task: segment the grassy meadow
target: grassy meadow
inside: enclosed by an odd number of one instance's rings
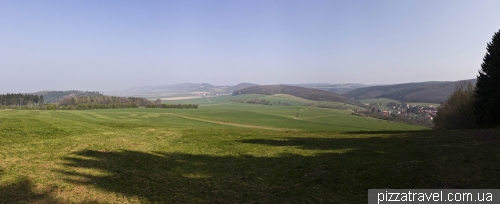
[[[162,103],[165,104],[207,104],[211,102],[206,98],[190,98],[192,99],[175,100],[162,100]]]
[[[241,103],[230,103],[230,96],[210,98],[214,102],[200,105],[199,109],[126,109],[71,111],[42,111],[0,110],[0,203],[367,203],[367,189],[376,188],[500,188],[500,166],[499,129],[443,132],[433,131],[422,127],[383,121],[351,115],[349,111],[298,106],[309,102],[284,96],[271,96],[295,102],[295,106],[271,106]],[[253,98],[257,96],[237,96]]]

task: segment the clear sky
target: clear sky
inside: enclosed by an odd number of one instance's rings
[[[102,91],[124,89],[140,86],[173,84],[182,82],[209,83],[216,85],[232,85],[242,82],[265,84],[292,83],[347,83],[384,84],[429,81],[450,81],[475,78],[492,35],[500,29],[500,0],[419,0],[363,1],[341,0],[291,0],[283,1],[233,0],[123,1],[52,1],[0,0],[0,93],[13,92],[29,92],[43,90],[68,90],[73,89]]]

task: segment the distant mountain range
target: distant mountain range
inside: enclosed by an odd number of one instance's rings
[[[468,80],[448,82],[431,82],[409,83],[389,85],[379,86],[373,86],[355,89],[345,95],[356,100],[370,99],[377,98],[388,98],[401,101],[410,102],[421,102],[436,103],[445,102],[455,89],[456,86],[460,83],[464,83],[471,82],[474,86],[477,79],[472,79]]]
[[[118,92],[139,93],[154,93],[166,91],[179,91],[183,92],[192,91],[213,91],[213,89],[217,89],[220,92],[226,92],[230,93],[233,91],[243,89],[249,87],[255,86],[259,86],[259,84],[249,83],[242,83],[232,86],[215,86],[211,84],[205,83],[182,83],[178,84],[169,85],[153,86],[149,86],[137,87],[125,90],[120,91]],[[341,94],[346,93],[357,88],[367,87],[370,85],[356,84],[353,83],[349,84],[340,84],[318,83],[305,83],[303,84],[279,84],[282,85],[297,86],[307,88],[318,89],[322,90]]]
[[[344,94],[349,92],[358,88],[368,87],[371,85],[357,84],[355,83],[339,84],[319,83],[307,83],[303,84],[286,84],[284,85],[297,86],[307,88],[319,89],[322,90],[336,93],[340,94]]]
[[[436,103],[445,102],[459,83],[467,82],[476,83],[476,79],[459,81],[439,81],[408,83],[388,85],[369,85],[352,83],[342,84],[316,83],[292,84],[268,85],[262,85],[250,83],[242,83],[232,86],[217,86],[207,83],[184,83],[169,85],[137,87],[120,91],[105,92],[104,95],[144,97],[151,99],[201,94],[206,95],[210,95],[231,94],[239,92],[244,93],[267,94],[288,94],[312,100],[318,100],[335,101],[340,102],[379,98],[387,98],[407,102],[421,102]],[[55,102],[67,96],[103,95],[99,92],[84,92],[83,91],[45,91],[34,93],[38,95],[44,95],[46,102]]]
[[[469,82],[475,85],[477,79],[468,79],[470,80],[454,81],[436,81],[426,82],[408,83],[388,85],[378,85],[350,84],[336,84],[320,83],[302,84],[280,85],[256,86],[240,90],[241,93],[257,93],[261,94],[280,93],[284,93],[312,100],[322,100],[326,98],[330,101],[337,101],[358,100],[380,98],[387,98],[407,102],[417,102],[438,103],[445,102],[454,91],[456,86],[462,83],[467,83]],[[326,92],[318,92],[313,90],[321,90]],[[328,94],[329,93],[336,93],[336,95]],[[297,87],[307,88],[305,89],[301,89]],[[309,91],[309,95],[305,93]]]

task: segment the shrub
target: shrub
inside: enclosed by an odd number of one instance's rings
[[[46,107],[47,110],[56,110],[57,108],[58,107],[54,104],[47,104]]]
[[[466,83],[463,82],[458,84],[455,90],[446,102],[440,106],[437,110],[437,115],[434,119],[434,129],[468,129],[477,128],[476,121],[473,110],[474,110],[473,104],[475,99],[474,94],[474,88],[470,82]]]

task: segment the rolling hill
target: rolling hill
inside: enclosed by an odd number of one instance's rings
[[[248,83],[240,83],[240,84],[233,86],[232,86],[228,88],[234,91],[242,89],[249,87],[255,86],[259,86],[258,84]]]
[[[300,86],[300,87],[316,89],[332,92],[340,94],[344,94],[349,92],[358,88],[368,87],[371,85],[357,84],[355,83],[339,84],[319,83],[307,83],[303,84],[287,84],[285,85],[296,86]]]
[[[389,85],[379,86],[375,86],[360,88],[353,90],[346,94],[346,96],[352,99],[357,100],[371,99],[378,98],[387,98],[396,100],[400,101],[411,102],[417,102],[436,103],[445,102],[448,98],[453,92],[458,84],[465,82],[472,82],[473,84],[477,83],[475,79],[471,79],[469,80],[458,81],[452,82],[431,82],[409,83]]]
[[[286,94],[315,101],[324,101],[341,102],[353,104],[358,104],[353,100],[345,97],[345,96],[331,92],[325,91],[323,90],[307,88],[295,86],[281,85],[263,85],[259,86],[255,86],[249,87],[233,92],[233,95],[246,94],[261,94],[265,95]]]

